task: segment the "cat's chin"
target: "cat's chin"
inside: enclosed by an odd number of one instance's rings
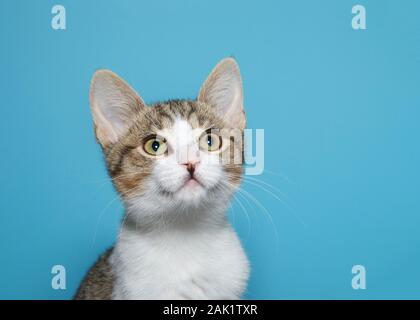
[[[203,200],[201,199],[205,196],[206,192],[206,188],[201,184],[197,181],[193,179],[189,179],[174,195],[175,197],[178,201],[182,201],[186,204],[190,204],[194,205],[197,204]]]

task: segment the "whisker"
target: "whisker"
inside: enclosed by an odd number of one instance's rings
[[[242,193],[243,195],[244,196],[249,198],[255,205],[261,209],[263,213],[268,219],[273,228],[276,240],[276,245],[278,249],[280,240],[277,228],[271,215],[269,211],[253,196],[248,192],[240,187],[239,187],[235,189],[238,193]],[[228,182],[224,181],[221,183],[225,183],[228,186],[232,187],[236,187],[235,186]]]
[[[295,186],[299,185],[298,184],[290,179],[286,176],[277,172],[271,170],[265,169],[264,168],[264,173],[267,173],[278,177],[291,184]]]
[[[259,188],[265,192],[266,192],[269,194],[284,205],[285,206],[291,211],[293,211],[294,210],[292,206],[290,205],[284,200],[277,196],[277,195],[267,188],[256,183],[251,181],[247,181],[245,180],[242,182],[247,183],[258,188]]]
[[[265,185],[280,193],[283,196],[290,200],[287,196],[278,189],[271,185],[265,182],[255,178],[246,177],[243,181],[246,183],[253,185],[261,189],[269,194],[276,199],[281,202],[289,209],[289,213],[291,213],[299,222],[301,224],[306,227],[306,223],[304,221],[296,212],[296,211],[293,206],[286,201],[280,198],[273,192],[265,187],[264,188]],[[258,183],[264,184],[264,186],[258,185]]]
[[[123,193],[119,194],[112,199],[111,200],[101,211],[96,224],[94,233],[92,241],[92,247],[94,244],[96,239],[98,228],[102,219],[104,215],[108,209],[117,199],[121,199],[124,196],[131,192],[135,188],[133,188],[128,190],[125,192],[121,192]]]
[[[267,183],[267,182],[260,179],[254,178],[247,176],[244,175],[243,178],[243,180],[252,181],[262,184],[270,188],[276,192],[277,192],[282,196],[290,200],[288,196],[279,189],[271,184]]]
[[[246,239],[249,239],[251,232],[251,220],[245,206],[242,203],[236,196],[236,195],[240,196],[240,194],[233,194],[232,197],[235,201],[237,201],[241,208],[244,213],[247,220],[248,227]],[[225,191],[232,191],[224,185],[220,184],[219,184],[222,189],[223,187]],[[229,206],[233,209],[233,208],[229,202]],[[249,203],[247,199],[245,199],[248,203]],[[231,211],[235,213],[233,210]]]

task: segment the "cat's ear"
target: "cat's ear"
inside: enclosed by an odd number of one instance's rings
[[[243,105],[242,81],[238,65],[233,58],[226,58],[219,62],[212,71],[202,86],[198,97],[198,101],[206,103],[216,109],[217,114],[230,124],[232,128],[238,128],[242,130],[245,128],[246,122]]]
[[[143,101],[139,96],[125,81],[109,70],[99,70],[94,75],[91,82],[90,91],[90,102],[91,110],[95,126],[95,131],[98,141],[104,146],[114,143],[128,130],[134,115],[146,106]]]

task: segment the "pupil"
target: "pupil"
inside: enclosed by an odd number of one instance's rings
[[[154,141],[152,144],[152,148],[155,152],[159,149],[160,145],[161,144],[157,141]]]
[[[208,146],[212,146],[213,142],[212,138],[209,134],[207,137],[207,142]]]

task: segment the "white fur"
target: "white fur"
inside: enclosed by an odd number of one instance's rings
[[[127,216],[138,223],[138,228],[123,226],[118,240],[111,258],[111,264],[116,278],[113,293],[113,299],[239,299],[245,290],[249,272],[249,264],[237,236],[226,219],[226,210],[234,188],[226,183],[227,179],[217,156],[199,149],[198,138],[206,128],[193,129],[185,120],[177,119],[171,128],[158,134],[167,139],[172,151],[168,156],[157,159],[144,193],[126,201]],[[183,187],[189,175],[183,163],[194,160],[197,164],[196,175],[201,185],[190,187]],[[172,197],[163,196],[158,190],[163,190],[173,193]]]
[[[247,259],[235,234],[229,226],[208,229],[203,227],[193,230],[155,232],[147,234],[127,230],[123,230],[114,251],[111,261],[116,276],[116,280],[113,294],[113,299],[239,299],[244,291],[249,272]]]

